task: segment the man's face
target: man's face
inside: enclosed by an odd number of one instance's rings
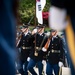
[[[42,33],[44,30],[44,28],[39,28],[38,31],[38,33]]]
[[[38,32],[40,32],[42,29],[43,28],[38,28]]]
[[[22,32],[27,32],[28,28],[22,28],[22,30],[21,28]]]
[[[52,34],[52,36],[55,36],[57,33],[57,31],[53,31]]]
[[[23,33],[24,28],[22,28],[21,30]]]

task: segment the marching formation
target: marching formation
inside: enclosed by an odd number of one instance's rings
[[[64,44],[65,44],[63,40],[65,38],[60,37],[57,33],[57,31],[52,29],[51,28],[50,33],[49,35],[45,35],[47,34],[43,31],[45,31],[45,27],[44,25],[40,25],[36,26],[31,32],[30,30],[28,26],[29,25],[23,25],[21,28],[21,32],[19,33],[18,34],[16,46],[17,47],[18,55],[19,55],[16,62],[17,73],[20,73],[22,75],[30,75],[28,74],[32,75],[54,75],[52,74],[57,75],[59,75],[59,71],[62,66],[66,66],[64,62],[65,62],[65,51]],[[35,70],[35,68],[38,68],[38,74],[37,73]]]
[[[38,26],[36,26],[31,32],[30,30],[28,26],[29,25],[23,25],[20,31],[21,32],[17,32],[17,38],[15,35],[16,31],[16,27],[18,20],[18,6],[19,0],[0,0],[0,26],[0,60],[1,58],[0,65],[0,75],[15,75],[15,68],[17,74],[25,75],[75,75],[75,34],[75,15],[74,6],[75,8],[74,0],[51,0],[51,4],[49,14],[49,27],[52,28],[50,32],[49,37],[44,31],[45,27],[43,24],[42,26],[43,22],[42,12],[44,7],[46,3],[46,0],[36,0],[36,16],[39,24],[42,24]],[[61,37],[57,34],[57,30],[63,30],[65,34],[65,40],[62,34],[60,35],[63,37]],[[65,68],[70,67],[68,68],[72,70],[68,70],[70,71],[65,70],[65,74],[61,74],[61,69],[63,69],[62,66],[67,67]],[[15,50],[17,50],[18,56],[15,51]],[[16,42],[16,49],[15,46],[15,40]],[[67,21],[69,25],[67,27]],[[38,69],[38,72],[35,70]],[[25,9],[24,11],[26,11]],[[16,61],[15,59],[16,57]],[[68,71],[68,74],[67,73]]]

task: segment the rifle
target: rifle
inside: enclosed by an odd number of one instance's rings
[[[31,22],[34,17],[33,15],[30,20],[27,24],[30,25]]]
[[[51,33],[44,47],[46,50],[48,49],[50,42],[52,38],[52,33]]]
[[[19,41],[22,37],[23,33],[19,33],[21,34],[18,36],[17,35],[16,46],[18,46]]]
[[[44,37],[38,50],[36,48],[35,51],[34,55],[37,56],[38,56],[38,51],[40,51],[45,40],[46,36],[46,34]],[[35,47],[36,47],[36,46],[35,45]]]

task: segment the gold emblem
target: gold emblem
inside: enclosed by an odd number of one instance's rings
[[[38,52],[35,51],[34,55],[37,56],[38,56]]]
[[[54,53],[54,50],[52,48],[52,53]]]
[[[25,49],[24,45],[22,48]]]

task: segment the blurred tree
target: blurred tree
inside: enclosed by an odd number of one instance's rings
[[[28,23],[30,19],[34,16],[35,16],[35,1],[37,0],[19,0],[19,12],[20,16],[19,14],[20,19],[20,23]],[[50,6],[50,0],[46,0],[46,5],[43,11],[48,11]],[[31,22],[32,25],[34,25],[34,20],[35,22],[34,18]]]

